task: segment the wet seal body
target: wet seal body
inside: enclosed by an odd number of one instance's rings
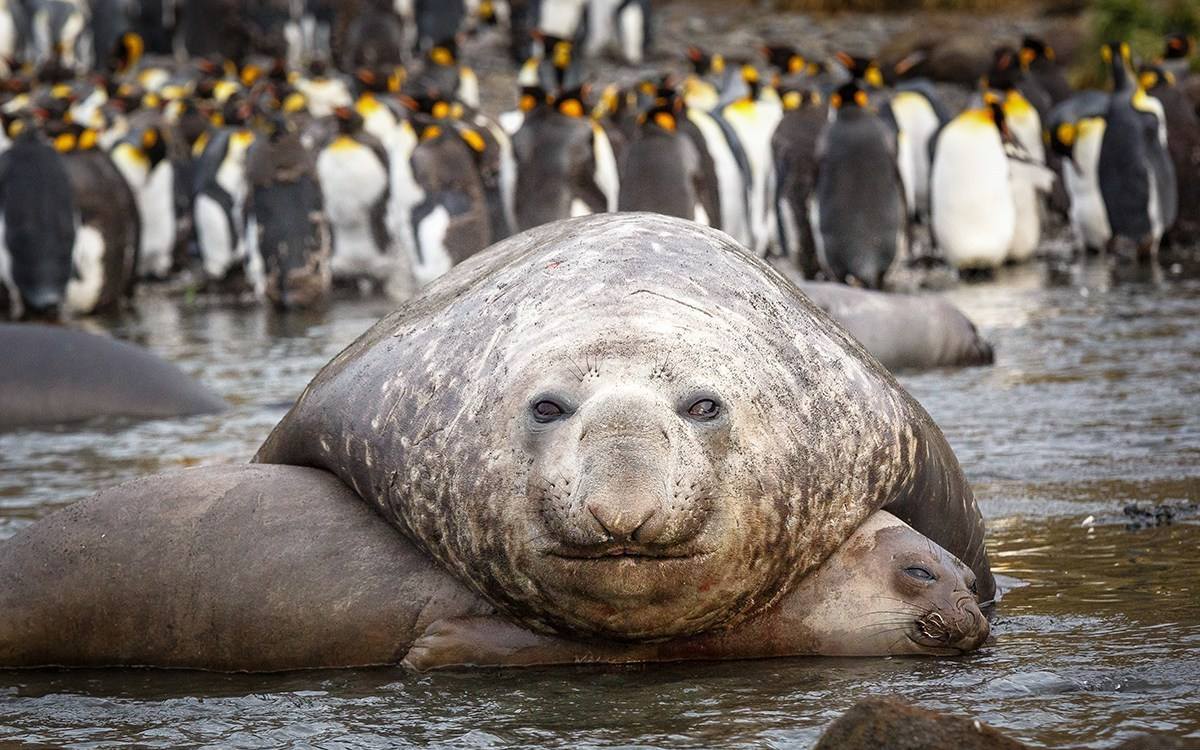
[[[0,360],[0,429],[73,422],[102,417],[159,418],[219,412],[226,408],[225,401],[166,361],[141,348],[117,340],[57,327],[35,324],[0,324],[0,350],[6,353]]]
[[[574,643],[540,635],[496,617],[493,608],[420,552],[331,473],[293,466],[242,465],[193,469],[134,480],[59,511],[0,544],[0,665],[11,667],[147,666],[253,672],[405,663],[419,669],[458,666],[723,659],[794,655],[956,654],[980,646],[989,631],[969,589],[974,576],[962,564],[887,513],[877,512],[773,610],[737,629],[661,644]]]
[[[869,517],[836,552],[770,611],[736,628],[682,639],[648,644],[580,643],[536,634],[496,617],[480,616],[435,621],[413,645],[403,663],[419,672],[451,667],[508,666],[534,666],[551,664],[618,663],[761,658],[809,655],[840,656],[955,655],[975,650],[986,641],[991,628],[977,605],[975,575],[959,561],[884,510]]]
[[[916,370],[944,367],[988,365],[994,363],[994,351],[990,343],[983,339],[972,322],[952,304],[931,296],[888,293],[852,288],[841,284],[801,281],[797,285],[812,301],[848,330],[871,354],[890,370]]]
[[[537,631],[566,636],[634,641],[681,637],[737,624],[770,608],[847,539],[874,511],[885,508],[973,568],[983,601],[994,594],[978,509],[950,447],[926,413],[864,349],[790,284],[719,232],[659,215],[618,214],[564,221],[519,234],[458,266],[415,300],[378,323],[322,370],[259,451],[256,461],[327,469],[339,477],[434,560],[510,618]]]

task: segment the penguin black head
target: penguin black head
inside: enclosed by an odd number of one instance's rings
[[[518,102],[518,108],[523,112],[528,113],[547,103],[548,99],[546,90],[539,85],[521,86]]]
[[[1175,32],[1166,35],[1165,42],[1164,59],[1169,60],[1175,60],[1186,59],[1193,53],[1195,45],[1194,40],[1184,33]]]
[[[137,66],[143,56],[145,48],[144,40],[139,34],[132,32],[126,32],[117,41],[110,53],[109,58],[106,62],[106,71],[117,74],[123,74],[127,73]]]
[[[784,111],[790,111],[819,106],[821,101],[821,95],[817,90],[808,88],[785,85],[778,91]]]
[[[1139,67],[1138,74],[1138,82],[1140,87],[1148,91],[1160,85],[1169,86],[1173,86],[1176,82],[1173,74],[1157,65],[1144,64]]]
[[[1003,46],[994,49],[992,65],[986,76],[986,82],[989,87],[1004,91],[1015,89],[1023,73],[1020,63],[1020,58],[1018,53],[1010,47]]]
[[[716,54],[710,54],[698,47],[689,47],[686,54],[695,74],[702,77],[712,74],[717,75],[723,74],[725,69],[725,61],[722,55]]]
[[[876,61],[868,57],[855,56],[843,51],[839,51],[834,55],[837,60],[854,79],[861,81],[871,88],[876,89],[883,87],[884,83],[882,72]]]
[[[1114,91],[1121,91],[1132,87],[1132,55],[1130,47],[1127,42],[1110,41],[1101,48],[1101,56],[1105,63],[1110,65],[1114,87]]]
[[[681,101],[668,104],[656,106],[642,113],[638,118],[638,124],[646,131],[674,134],[678,129],[678,118],[682,109]]]
[[[565,91],[555,98],[554,105],[557,112],[572,118],[580,118],[585,116],[588,111],[587,101],[591,88],[589,84],[583,84],[577,87]]]
[[[830,106],[835,110],[839,111],[857,109],[866,109],[869,105],[869,97],[866,91],[860,86],[859,82],[855,80],[841,86],[830,98]]]
[[[798,51],[793,46],[784,44],[785,45],[766,45],[762,48],[762,52],[766,58],[769,66],[784,74],[791,75],[809,72],[809,63],[805,56]]]
[[[363,128],[363,118],[353,107],[340,106],[333,109],[333,114],[338,132],[342,135],[352,136],[358,133]]]
[[[1037,36],[1025,35],[1022,40],[1019,52],[1019,61],[1026,70],[1032,63],[1039,59],[1044,59],[1054,63],[1056,57],[1054,49]]]
[[[427,61],[431,64],[440,67],[455,67],[457,64],[459,51],[458,46],[458,41],[456,37],[450,37],[450,38],[442,40],[433,45],[427,54]]]
[[[248,123],[253,114],[253,107],[247,98],[239,93],[231,96],[224,104],[221,111],[222,118],[225,124],[232,127],[242,127]]]

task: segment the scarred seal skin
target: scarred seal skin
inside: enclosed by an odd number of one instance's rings
[[[983,544],[983,522],[954,454],[928,415],[865,350],[788,282],[721,233],[689,222],[648,214],[608,214],[558,222],[512,237],[455,268],[409,304],[380,321],[323,369],[260,449],[256,461],[322,468],[335,474],[457,578],[513,619],[535,630],[569,636],[642,641],[685,636],[738,623],[776,603],[878,509],[885,508],[973,568],[982,600],[991,600],[994,588]]]

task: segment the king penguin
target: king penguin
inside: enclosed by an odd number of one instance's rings
[[[1100,150],[1106,125],[1104,118],[1108,110],[1110,94],[1093,90],[1081,92],[1063,101],[1053,109],[1046,124],[1046,134],[1052,151],[1062,157],[1062,171],[1064,187],[1069,201],[1069,218],[1077,249],[1084,251],[1099,252],[1106,248],[1111,237],[1111,231],[1103,198],[1100,191],[1098,168]]]
[[[1015,228],[1016,214],[1011,192],[1009,160],[1004,141],[1005,122],[1002,102],[988,93],[983,104],[964,111],[943,128],[936,139],[931,177],[931,220],[934,240],[947,262],[961,271],[990,271],[1003,263],[1011,246]]]
[[[890,129],[870,107],[868,94],[855,81],[841,86],[830,98],[831,118],[818,143],[818,166],[816,184],[811,203],[811,218],[818,259],[824,272],[836,281],[880,289],[892,264],[907,252],[908,230],[904,188],[897,166],[894,137]]]
[[[687,129],[691,123],[683,116],[684,105],[670,90],[651,107],[639,116],[637,130],[621,162],[619,210],[652,212],[692,220],[707,226],[720,221],[719,196],[716,185],[711,182],[713,175],[711,165],[706,169],[703,154],[695,139],[700,136],[690,134]]]
[[[1173,247],[1193,246],[1200,242],[1200,117],[1185,94],[1179,89],[1174,74],[1157,65],[1145,65],[1139,70],[1139,82],[1149,95],[1161,103],[1165,117],[1169,152],[1174,166],[1178,195],[1178,214],[1174,226],[1166,232],[1165,240]]]
[[[789,89],[786,84],[780,92],[784,115],[772,138],[772,147],[777,177],[777,213],[781,246],[784,254],[803,274],[805,278],[814,278],[820,269],[808,211],[808,203],[816,184],[817,168],[817,143],[829,118],[828,109],[819,90]]]
[[[61,314],[67,287],[72,271],[72,252],[75,242],[77,216],[68,175],[60,154],[45,142],[32,121],[23,119],[12,122],[8,135],[13,138],[12,146],[0,156],[0,204],[3,221],[0,243],[0,280],[6,290],[9,314],[14,317],[57,319]]]
[[[386,282],[393,272],[396,261],[386,220],[390,184],[388,155],[380,141],[364,131],[362,117],[354,110],[345,107],[336,109],[337,135],[317,156],[317,170],[326,213],[330,223],[333,240],[332,268],[334,279],[356,282],[361,289],[376,282]]]
[[[749,166],[748,183],[749,224],[752,241],[750,248],[761,257],[767,256],[776,230],[774,197],[775,189],[774,165],[771,150],[771,137],[782,116],[782,107],[775,92],[763,86],[758,71],[753,65],[746,64],[741,67],[742,83],[741,92],[734,95],[734,99],[720,109],[720,118],[729,125],[744,153]]]
[[[1104,59],[1110,64],[1114,87],[1105,119],[1106,127],[1100,150],[1098,169],[1101,190],[1113,235],[1109,246],[1119,254],[1142,258],[1155,256],[1163,234],[1174,225],[1177,209],[1177,190],[1173,164],[1168,153],[1165,117],[1161,103],[1147,94],[1132,74],[1129,44],[1109,43],[1102,48]]]

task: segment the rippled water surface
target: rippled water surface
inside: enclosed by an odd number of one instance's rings
[[[1037,266],[945,293],[977,322],[998,348],[996,367],[901,377],[942,426],[972,480],[989,524],[993,565],[1011,588],[1001,603],[995,645],[960,659],[806,659],[574,671],[558,669],[414,677],[398,669],[307,673],[262,677],[140,671],[78,672],[0,672],[0,744],[14,741],[90,748],[127,743],[140,746],[319,747],[586,745],[794,747],[810,745],[825,724],[867,693],[897,693],[921,705],[976,716],[1036,745],[1105,747],[1139,731],[1166,730],[1200,739],[1200,526],[1189,523],[1129,531],[1121,510],[1127,503],[1200,502],[1200,282],[1168,279],[1113,283],[1103,268],[1081,269],[1052,280]],[[138,316],[106,326],[166,356],[215,387],[235,405],[227,414],[204,418],[0,434],[0,538],[97,488],[143,474],[193,465],[246,460],[319,367],[387,310],[387,303],[340,304],[330,314],[284,319],[262,310],[191,307],[150,293],[141,299]]]

